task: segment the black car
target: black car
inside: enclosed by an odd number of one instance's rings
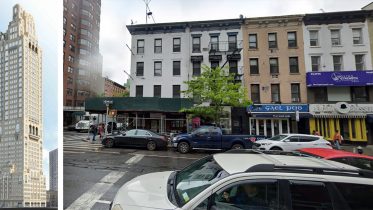
[[[110,135],[103,139],[102,143],[105,147],[110,148],[116,146],[140,147],[145,147],[149,150],[153,150],[161,148],[166,148],[168,143],[166,138],[148,130],[137,129],[133,129],[125,132],[126,133],[122,133],[115,135]]]

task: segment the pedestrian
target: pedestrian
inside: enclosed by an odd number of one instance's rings
[[[95,138],[97,134],[97,126],[95,125],[91,125],[91,132],[93,135],[92,141],[95,141]]]
[[[321,136],[320,135],[320,134],[317,130],[313,130],[313,135]]]
[[[102,140],[103,134],[103,125],[104,124],[100,123],[98,129],[98,133],[100,137],[100,140]]]
[[[340,150],[340,146],[342,142],[342,137],[339,132],[339,130],[334,131],[336,132],[333,138],[333,142],[337,150]]]

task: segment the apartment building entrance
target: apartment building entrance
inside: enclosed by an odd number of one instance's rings
[[[290,120],[287,118],[271,118],[273,119],[267,118],[250,118],[249,127],[250,125],[250,134],[253,135],[263,135],[269,137],[284,133],[289,133],[290,131]]]

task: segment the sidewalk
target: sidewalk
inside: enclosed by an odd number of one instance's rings
[[[363,150],[363,154],[366,155],[373,156],[373,145],[369,145],[367,146],[361,146]],[[344,145],[340,147],[343,149],[341,150],[350,151],[348,152],[353,152],[354,148],[357,148],[357,145]]]

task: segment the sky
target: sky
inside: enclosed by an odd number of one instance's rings
[[[240,13],[245,17],[255,17],[285,15],[328,12],[358,10],[369,3],[373,0],[267,0],[150,0],[149,7],[156,23],[174,22],[239,18]],[[125,25],[130,25],[132,20],[134,24],[146,24],[145,11],[145,5],[144,0],[102,0],[101,13],[100,46],[100,50],[103,57],[103,76],[106,76],[120,84],[126,82],[128,76],[122,70],[130,71],[130,61],[131,53],[125,45],[131,46],[131,37]],[[149,18],[147,23],[153,23],[153,19]]]
[[[35,22],[38,41],[43,51],[42,63],[43,79],[43,105],[43,169],[46,177],[47,189],[49,189],[49,152],[57,147],[58,131],[57,133],[58,123],[57,113],[63,110],[58,110],[58,82],[62,82],[62,76],[60,81],[58,81],[58,66],[57,62],[59,58],[59,53],[62,55],[62,29],[62,0],[0,0],[0,32],[6,32],[9,23],[12,19],[12,9],[14,5],[18,3],[29,13],[33,16]],[[59,51],[59,44],[61,47]],[[61,29],[59,26],[60,23]]]

